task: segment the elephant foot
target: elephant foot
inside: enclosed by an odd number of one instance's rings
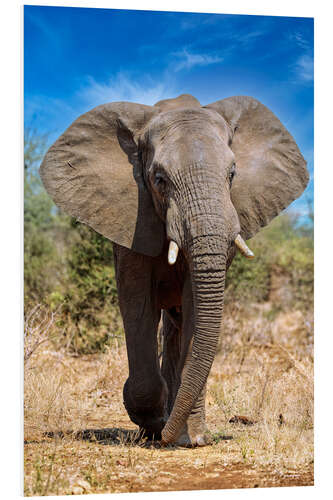
[[[186,447],[191,448],[199,446],[207,446],[212,444],[212,439],[207,429],[205,428],[200,430],[198,429],[190,429],[187,424],[180,435],[174,443],[165,443],[161,440],[161,445],[174,444],[175,446]]]
[[[178,446],[185,447],[195,447],[200,446],[198,447],[207,446],[213,443],[210,437],[207,433],[197,434],[193,436],[189,437],[188,433],[183,433],[177,440],[175,444]]]
[[[161,440],[161,432],[166,423],[168,417],[166,409],[166,402],[168,394],[168,389],[166,383],[163,378],[159,376],[148,384],[141,388],[135,380],[128,378],[125,383],[123,392],[124,398],[124,405],[132,422],[139,426],[141,436],[150,440]]]

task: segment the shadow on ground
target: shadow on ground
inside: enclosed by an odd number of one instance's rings
[[[61,431],[53,432],[46,432],[42,435],[47,438],[56,439],[61,439],[68,437],[80,441],[87,441],[110,446],[118,446],[129,445],[150,448],[161,448],[160,440],[150,439],[144,436],[144,432],[139,430],[131,430],[120,428],[104,428],[102,429],[86,429],[78,431],[74,431],[70,430],[65,432]],[[233,439],[232,436],[228,436],[220,434],[217,434],[212,437],[215,442]],[[25,440],[24,444],[40,443],[40,441],[35,441]],[[179,447],[170,445],[168,448],[177,448]]]
[[[148,447],[152,446],[159,447],[159,441],[155,440],[149,440],[144,437],[143,433],[138,430],[131,430],[119,428],[104,428],[102,429],[86,429],[78,431],[72,431],[46,432],[43,436],[50,438],[59,438],[70,437],[80,441],[80,440],[84,441],[95,442],[99,444],[115,446],[126,445],[133,445],[143,447]]]

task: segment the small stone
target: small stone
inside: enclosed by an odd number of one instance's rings
[[[71,490],[73,494],[78,494],[89,493],[91,489],[91,487],[88,481],[82,479],[78,479],[72,486]]]

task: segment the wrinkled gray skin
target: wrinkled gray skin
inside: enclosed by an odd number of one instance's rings
[[[217,347],[221,325],[226,271],[235,254],[234,240],[239,233],[247,240],[302,193],[308,181],[305,162],[293,139],[276,117],[262,104],[250,97],[236,97],[222,100],[204,107],[192,96],[184,95],[175,99],[162,101],[151,107],[130,103],[113,103],[98,107],[77,119],[48,151],[40,170],[46,189],[60,207],[113,241],[119,302],[125,330],[129,365],[129,376],[124,387],[124,403],[130,418],[150,435],[167,443],[202,445],[209,443],[205,421],[205,387]],[[175,241],[180,249],[176,265],[170,266],[167,260],[169,240]],[[157,329],[162,314],[163,324],[163,359],[160,367],[157,349]]]

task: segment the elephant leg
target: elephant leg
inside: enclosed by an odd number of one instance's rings
[[[180,360],[181,354],[181,313],[177,313],[174,309],[162,312],[163,326],[162,325],[163,346],[163,354],[161,370],[162,375],[168,386],[168,393],[167,410],[169,415],[170,415],[177,393],[181,380]]]
[[[160,433],[167,419],[167,411],[166,411],[168,392],[167,386],[161,374],[158,356],[157,334],[160,315],[153,283],[151,259],[133,252],[125,248],[114,245],[114,252],[119,304],[124,324],[129,367],[129,376],[125,383],[123,393],[125,407],[131,420],[144,430],[146,435],[150,437],[160,438]]]

